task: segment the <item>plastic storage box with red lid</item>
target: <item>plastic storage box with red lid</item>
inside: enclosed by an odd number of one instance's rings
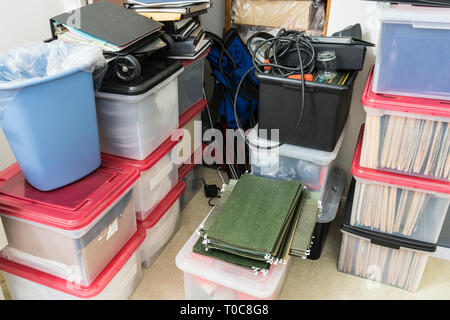
[[[379,17],[381,21],[380,34],[377,49],[375,73],[373,85],[373,90],[378,93],[450,100],[450,78],[448,57],[450,53],[450,8],[383,3],[379,7]],[[434,1],[421,1],[428,4]]]
[[[361,167],[360,160],[364,128],[362,126],[351,167],[351,171],[356,180],[356,185],[350,225],[372,230],[376,230],[385,233],[429,243],[436,243],[438,239],[450,202],[450,182],[416,177]]]
[[[286,264],[282,264],[272,265],[269,272],[265,275],[216,259],[197,254],[193,252],[193,247],[198,240],[199,236],[195,232],[179,252],[176,257],[176,266],[184,272],[185,299],[190,300],[273,300],[278,298],[293,258],[288,259]]]
[[[127,165],[135,168],[139,170],[140,176],[136,184],[134,192],[136,215],[138,220],[145,220],[152,211],[159,203],[172,189],[178,181],[178,170],[172,158],[172,152],[179,142],[183,132],[178,130],[161,145],[149,156],[143,160],[134,160],[103,154],[102,158],[105,163]]]
[[[0,173],[0,211],[8,241],[8,247],[0,252],[2,257],[83,285],[89,285],[117,253],[136,231],[136,225],[133,188],[138,176],[138,170],[126,166],[102,167],[81,180],[66,187],[49,192],[40,192],[27,183],[17,163]]]
[[[450,181],[450,101],[437,100],[377,94],[372,91],[373,68],[369,73],[361,101],[367,114],[361,158],[361,166],[412,175]]]
[[[146,230],[146,238],[142,246],[141,257],[143,266],[149,268],[155,261],[175,234],[179,230],[181,221],[180,218],[180,203],[179,198],[184,191],[186,186],[184,182],[180,181],[174,188],[161,202],[152,212],[145,221],[139,222],[139,225]]]
[[[202,132],[201,113],[207,105],[208,103],[206,99],[202,99],[179,117],[179,125],[183,130],[183,137],[176,148],[178,157],[176,161],[178,166],[179,167],[187,162],[190,158],[194,151],[201,147],[203,138]]]
[[[42,272],[23,265],[0,258],[0,269],[3,273],[6,282],[12,299],[17,300],[67,300],[75,299],[116,300],[124,300],[129,298],[142,280],[142,273],[140,259],[140,247],[145,237],[145,231],[138,227],[136,232],[98,276],[90,286],[81,286],[47,273]]]
[[[204,68],[205,60],[209,50],[202,55],[194,60],[183,60],[183,65],[184,71],[180,74],[178,78],[179,112],[180,115],[187,111],[193,105],[203,98],[204,72]]]

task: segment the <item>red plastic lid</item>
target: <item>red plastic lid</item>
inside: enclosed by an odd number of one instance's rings
[[[362,124],[351,167],[351,173],[357,178],[375,181],[402,187],[421,190],[438,193],[446,194],[450,194],[450,182],[406,175],[382,171],[381,170],[365,168],[360,166],[360,161],[363,138],[364,130],[364,126]]]
[[[450,117],[450,101],[419,98],[400,96],[382,94],[378,94],[372,91],[372,85],[374,70],[373,65],[369,73],[361,99],[361,103],[366,107],[371,108],[408,113],[426,115],[438,117]]]
[[[39,191],[26,182],[17,162],[0,173],[0,212],[7,215],[61,229],[72,231],[84,228],[109,207],[126,191],[136,182],[140,173],[134,168],[118,164],[107,167],[103,166],[81,180],[59,189],[47,192]]]
[[[204,109],[207,105],[208,104],[206,99],[202,99],[189,109],[181,115],[180,114],[179,121],[179,127],[181,128],[183,127],[189,122],[199,113]]]
[[[143,227],[145,229],[149,229],[156,225],[159,221],[172,206],[179,198],[186,188],[186,184],[182,181],[179,181],[177,184],[166,196],[156,207],[144,221],[138,221],[139,226]]]
[[[138,226],[137,231],[107,266],[94,281],[90,286],[81,286],[73,283],[73,288],[68,286],[68,280],[60,278],[2,258],[0,258],[0,270],[56,290],[85,299],[93,297],[101,293],[104,289],[128,261],[145,239],[146,233],[144,229]]]
[[[203,160],[203,153],[207,145],[203,143],[202,148],[200,148],[191,156],[190,163],[183,164],[178,170],[178,177],[179,181],[180,181],[185,178],[188,173],[196,166],[195,159],[195,158],[200,156],[200,153]]]
[[[186,60],[182,60],[183,67],[185,67],[195,62],[200,60],[201,59],[205,58],[206,56],[210,51],[210,49],[209,49],[205,51],[206,52],[197,58],[195,59]]]
[[[102,160],[105,166],[118,164],[123,165],[131,166],[141,171],[145,171],[151,168],[160,160],[166,155],[176,146],[183,136],[183,130],[176,129],[168,139],[164,142],[151,154],[147,158],[143,160],[136,160],[115,156],[107,154],[102,154]]]

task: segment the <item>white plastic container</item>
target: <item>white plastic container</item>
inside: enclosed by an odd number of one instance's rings
[[[145,237],[145,232],[140,227],[135,234],[95,280],[90,286],[80,286],[68,281],[22,265],[12,262],[0,258],[0,269],[2,271],[12,299],[18,300],[125,300],[129,298],[142,280],[142,272],[140,260],[140,246]]]
[[[17,164],[0,173],[0,211],[9,245],[0,252],[1,257],[81,285],[89,286],[127,242],[136,231],[135,208],[132,188],[138,177],[138,171],[130,167],[102,167],[80,181],[60,189],[49,192],[42,192],[30,186],[25,180]]]
[[[207,53],[205,54],[194,60],[183,60],[183,65],[184,71],[180,75],[178,79],[179,105],[179,114],[181,115],[185,112],[191,107],[203,98],[204,72],[204,66]]]
[[[417,6],[383,3],[379,5],[379,17],[381,21],[380,37],[377,46],[377,56],[373,86],[374,92],[386,94],[450,100],[450,79],[448,59],[450,52],[450,8]]]
[[[277,299],[282,288],[291,263],[292,259],[288,259],[287,264],[283,264],[273,265],[268,273],[264,277],[260,272],[257,276],[252,270],[244,268],[212,258],[193,253],[192,249],[199,237],[196,232],[187,242],[179,252],[176,257],[176,266],[184,272],[185,299],[190,300],[271,300]]]
[[[178,140],[174,137],[168,139],[161,145],[149,156],[143,160],[134,160],[108,155],[102,155],[103,162],[122,165],[127,165],[135,168],[140,171],[140,177],[136,183],[134,192],[135,200],[136,215],[137,219],[141,221],[145,220],[161,201],[174,187],[178,181],[178,169],[172,158],[172,150],[177,146]]]
[[[197,149],[201,148],[203,139],[202,130],[202,122],[201,113],[207,105],[207,99],[203,99],[189,109],[183,114],[179,118],[179,125],[183,130],[183,136],[179,143],[176,147],[174,152],[176,152],[175,157],[176,155],[175,161],[179,169],[183,164],[187,163],[193,154]]]
[[[164,142],[178,126],[178,76],[183,70],[179,70],[168,78],[145,93],[137,95],[127,95],[98,92],[96,96],[97,114],[99,126],[99,133],[102,152],[108,154],[139,160],[144,160]]]
[[[161,202],[152,212],[146,220],[139,223],[142,228],[146,230],[146,238],[142,245],[141,260],[144,267],[149,268],[156,260],[169,242],[179,229],[181,224],[180,209],[180,203],[179,199],[185,188],[184,182],[179,182],[175,187]]]
[[[429,243],[437,243],[450,202],[450,182],[422,178],[392,173],[374,169],[370,169],[360,166],[360,160],[363,136],[363,127],[360,133],[351,167],[351,171],[356,180],[355,197],[353,204],[351,225],[388,234]]]
[[[249,133],[249,139],[253,146],[250,146],[250,160],[252,173],[259,176],[276,179],[287,180],[300,180],[307,188],[307,190],[315,194],[314,198],[322,201],[330,170],[335,166],[335,161],[345,136],[346,126],[332,153],[285,144],[278,148],[272,149],[258,149],[255,145],[265,146],[276,145],[277,143],[261,139],[256,137],[257,126]]]
[[[373,72],[370,71],[361,100],[367,114],[366,118],[364,138],[361,157],[361,166],[386,171],[446,181],[450,181],[450,110],[448,101],[377,94],[372,91]]]

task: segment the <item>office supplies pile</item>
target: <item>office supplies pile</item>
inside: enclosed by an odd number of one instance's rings
[[[344,235],[339,263],[339,270],[371,279],[375,268],[378,275],[375,280],[412,291],[418,289],[429,253],[435,250],[449,208],[450,198],[450,179],[448,173],[450,164],[449,133],[450,112],[448,108],[450,77],[440,66],[444,51],[448,51],[450,8],[418,7],[407,5],[383,3],[378,5],[381,22],[381,34],[376,63],[369,73],[361,101],[366,112],[366,123],[361,129],[352,164],[351,171],[356,180],[355,188],[348,197],[353,199],[348,205],[348,217],[344,220],[342,228]],[[420,61],[420,69],[410,67]],[[419,27],[415,21],[421,21]],[[428,45],[424,47],[425,38]]]
[[[195,59],[205,52],[211,43],[207,38],[200,20],[200,16],[206,13],[212,4],[211,0],[192,0],[188,1],[168,0],[141,0],[137,1],[133,0],[125,3],[126,7],[144,16],[164,23],[166,32],[174,41],[171,45],[170,56],[182,59]]]
[[[50,20],[54,40],[48,47],[81,45],[98,55],[73,70],[64,70],[60,80],[58,74],[38,79],[39,97],[35,90],[28,93],[35,101],[46,98],[38,112],[49,112],[49,121],[33,127],[40,131],[33,133],[33,141],[40,140],[45,141],[45,147],[38,144],[28,147],[28,162],[32,159],[29,149],[45,153],[54,148],[49,168],[40,165],[39,181],[32,179],[15,164],[0,173],[0,205],[8,246],[0,252],[0,266],[13,299],[128,299],[142,279],[141,266],[150,267],[180,227],[180,198],[187,186],[178,175],[179,170],[184,172],[183,178],[187,179],[195,154],[201,163],[202,155],[201,137],[194,137],[194,124],[207,104],[203,96],[203,68],[206,53],[194,60],[167,59],[171,42],[167,40],[162,24],[110,3],[100,2],[80,8],[78,16],[84,23],[78,26],[67,12]],[[92,69],[101,60],[103,68],[98,80],[100,86],[94,91]],[[29,121],[19,109],[17,121]],[[193,196],[192,190],[188,190],[187,203]],[[32,186],[28,180],[32,181],[41,191]],[[13,96],[10,104],[18,103]],[[78,50],[78,60],[83,57]]]

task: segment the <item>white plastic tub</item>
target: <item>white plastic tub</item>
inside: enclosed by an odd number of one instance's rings
[[[141,260],[144,267],[149,268],[156,260],[169,242],[179,229],[181,221],[180,214],[180,203],[179,199],[185,188],[184,182],[179,182],[175,187],[162,201],[149,216],[145,221],[140,222],[140,226],[146,230],[146,239],[142,245]]]
[[[255,145],[267,146],[278,144],[269,142],[260,138],[256,138],[256,134],[257,126],[249,134],[249,139],[254,146],[250,146],[250,160],[252,173],[259,176],[276,179],[287,180],[299,180],[306,186],[308,191],[314,193],[317,200],[323,200],[325,189],[330,171],[335,165],[335,161],[343,141],[346,129],[344,129],[338,142],[333,152],[327,152],[285,144],[278,148],[272,149],[258,149]]]
[[[202,122],[201,113],[207,105],[207,99],[202,99],[183,114],[179,118],[179,125],[183,130],[183,137],[178,144],[175,149],[176,154],[173,155],[177,158],[174,158],[179,168],[184,164],[187,163],[193,154],[197,149],[201,148],[203,139],[202,130]]]
[[[82,285],[89,286],[133,235],[136,230],[135,208],[132,189],[139,173],[131,167],[102,167],[78,182],[51,192],[41,192],[27,184],[18,166],[14,165],[0,173],[0,211],[9,245],[0,252],[1,257]]]
[[[207,53],[200,57],[194,60],[184,60],[183,65],[184,71],[180,75],[178,79],[179,105],[179,114],[181,115],[185,112],[196,103],[203,98],[204,72],[204,66]]]
[[[178,141],[175,137],[168,139],[149,156],[143,160],[134,160],[108,155],[102,155],[103,161],[108,165],[109,163],[113,165],[118,164],[132,166],[140,171],[140,177],[136,183],[134,192],[135,200],[136,218],[141,221],[145,220],[161,201],[174,187],[178,181],[178,169],[172,159],[172,149],[177,146]]]
[[[139,160],[143,160],[147,157],[161,144],[165,141],[178,126],[178,75],[183,71],[180,70],[150,90],[140,95],[125,95],[100,92],[96,94],[97,112],[101,149],[103,153]]]
[[[356,180],[355,197],[353,204],[351,225],[388,234],[429,243],[437,243],[450,202],[450,182],[414,177],[360,167],[360,160],[363,136],[363,127],[360,133],[351,167],[351,171]]]
[[[145,237],[145,232],[140,227],[135,234],[95,280],[90,286],[80,286],[73,283],[46,273],[15,263],[0,258],[0,270],[2,270],[9,291],[13,300],[73,300],[77,299],[86,300],[125,300],[129,298],[142,280],[142,272],[140,260],[140,246]]]
[[[176,266],[184,272],[185,299],[190,300],[271,300],[277,299],[283,286],[292,259],[288,259],[287,264],[283,264],[273,265],[270,270],[265,276],[260,273],[257,275],[251,270],[247,269],[212,258],[193,253],[192,249],[199,237],[196,232],[186,243],[176,256]]]
[[[450,181],[450,101],[384,95],[373,93],[372,88],[373,72],[370,71],[361,100],[367,114],[366,118],[364,138],[361,157],[361,166],[381,170],[439,180]]]
[[[382,2],[379,6],[379,15],[381,22],[380,36],[377,46],[376,65],[373,85],[373,89],[376,93],[450,100],[450,75],[448,71],[450,66],[448,57],[450,53],[450,8],[404,5],[396,5]]]
[[[436,252],[433,255],[433,256],[441,259],[450,260],[450,215],[448,211],[446,217],[437,245],[438,245]]]

